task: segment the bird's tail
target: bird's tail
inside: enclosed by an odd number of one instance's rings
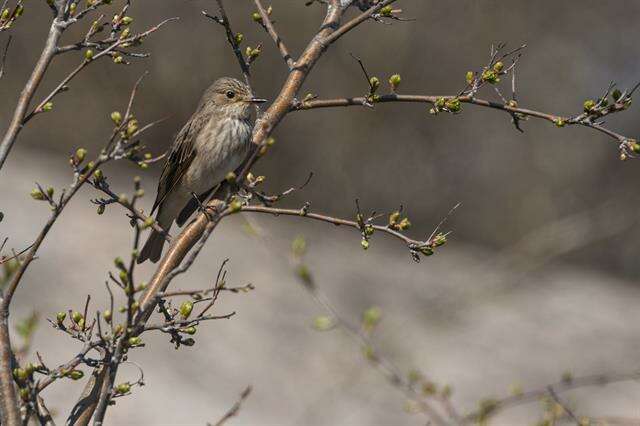
[[[154,263],[155,263],[160,259],[165,241],[164,235],[159,232],[153,229],[143,248],[137,260],[138,265],[139,264],[149,259]]]

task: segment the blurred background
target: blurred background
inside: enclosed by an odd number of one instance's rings
[[[640,288],[638,162],[620,162],[616,142],[584,127],[559,129],[547,122],[523,122],[524,133],[516,132],[507,114],[466,105],[462,114],[430,116],[424,104],[384,104],[371,109],[355,107],[291,113],[275,131],[276,144],[254,170],[267,176],[266,188],[273,193],[301,183],[313,172],[312,182],[280,205],[297,207],[310,200],[314,211],[353,218],[356,197],[366,210],[390,211],[402,204],[414,225],[409,234],[424,239],[457,202],[463,203],[444,225],[454,234],[438,254],[415,265],[399,243],[377,234],[366,254],[360,247],[358,233],[290,218],[250,217],[256,236],[247,232],[244,218],[233,218],[223,223],[190,273],[174,282],[177,289],[209,286],[222,259],[230,257],[229,277],[237,286],[252,282],[256,291],[223,297],[218,312],[237,311],[233,320],[202,325],[195,347],[174,351],[164,335],[154,336],[134,359],[144,367],[148,386],[123,399],[107,415],[112,424],[202,424],[219,418],[248,383],[255,389],[233,424],[425,424],[424,418],[403,412],[406,398],[366,362],[358,345],[339,329],[319,334],[310,325],[323,311],[295,280],[289,254],[291,239],[304,234],[308,245],[307,262],[321,289],[343,315],[357,325],[363,309],[379,305],[384,317],[373,338],[377,348],[405,373],[417,367],[438,383],[453,385],[453,403],[470,412],[483,397],[507,395],[510,384],[532,389],[557,380],[566,369],[578,375],[637,368]],[[364,95],[369,89],[351,53],[362,58],[370,74],[385,80],[393,73],[402,74],[401,94],[454,94],[463,88],[466,70],[478,70],[488,61],[490,45],[505,42],[511,47],[528,44],[516,72],[520,106],[568,116],[580,112],[585,99],[598,97],[613,80],[624,90],[640,80],[637,18],[640,4],[633,1],[420,1],[398,2],[411,21],[384,25],[368,22],[342,39],[322,57],[300,94],[313,93],[323,98]],[[19,249],[31,243],[49,211],[27,195],[36,182],[61,188],[69,183],[68,155],[82,145],[95,154],[111,132],[110,111],[123,109],[135,80],[148,69],[134,109],[142,123],[169,116],[143,138],[153,154],[162,154],[194,109],[203,90],[219,75],[240,76],[222,29],[201,15],[201,10],[216,11],[212,0],[137,1],[130,10],[133,30],[142,30],[168,17],[181,17],[147,38],[141,48],[152,56],[128,66],[98,60],[72,81],[71,90],[56,97],[54,111],[36,118],[25,128],[0,175],[0,238],[9,237],[9,246]],[[35,309],[44,316],[82,304],[88,292],[98,306],[107,300],[103,282],[115,256],[128,254],[132,236],[123,211],[114,206],[98,217],[89,199],[98,195],[86,188],[65,212],[27,274],[15,302],[14,321]],[[0,91],[0,122],[6,127],[18,96],[40,52],[48,30],[50,11],[44,2],[27,2],[24,17],[17,22]],[[252,2],[226,2],[234,30],[245,35],[245,45],[265,44],[253,69],[255,94],[272,100],[285,78],[286,68],[265,32],[251,21]],[[621,384],[572,392],[568,398],[580,415],[639,418],[640,385]],[[299,53],[316,30],[325,10],[318,3],[306,8],[303,0],[273,0],[273,19],[293,54]],[[131,192],[133,175],[141,175],[151,205],[161,165],[145,171],[121,162],[105,169],[115,192]],[[33,345],[52,365],[72,357],[75,346],[42,323]],[[36,98],[46,95],[82,59],[79,51],[56,57]],[[61,422],[79,386],[67,383],[46,390]],[[632,138],[640,134],[635,108],[606,119],[609,127]],[[529,424],[540,417],[537,403],[496,417],[496,424]],[[87,20],[64,35],[65,44],[78,40],[89,24]],[[486,88],[481,97],[498,99]]]

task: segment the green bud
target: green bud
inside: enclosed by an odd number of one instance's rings
[[[127,124],[126,134],[130,137],[134,134],[135,134],[138,129],[138,121],[134,119],[131,119]]]
[[[97,182],[100,182],[104,180],[104,175],[101,169],[96,169],[93,174],[94,178]]]
[[[255,22],[257,22],[261,23],[262,22],[262,18],[260,14],[261,13],[255,12],[254,11],[251,15],[251,19]]]
[[[433,255],[434,251],[433,250],[430,246],[424,246],[419,249],[422,254],[426,256],[430,256]]]
[[[127,282],[128,284],[128,275],[126,270],[121,270],[119,273],[119,277],[122,282],[126,284]]]
[[[16,368],[13,370],[13,374],[16,379],[20,381],[24,381],[27,380],[29,375],[27,373],[23,368]]]
[[[236,33],[234,37],[236,44],[239,45],[243,42],[244,38],[244,35],[241,33]]]
[[[387,5],[380,9],[380,15],[384,17],[391,17],[392,15],[392,7],[389,5]]]
[[[32,363],[30,362],[26,364],[25,369],[25,370],[28,375],[30,375],[36,370],[36,366]]]
[[[97,206],[97,213],[98,215],[102,215],[104,213],[105,209],[105,205],[101,204]]]
[[[389,79],[389,83],[391,86],[392,90],[396,90],[399,86],[401,82],[401,76],[398,74],[393,74]]]
[[[446,103],[446,99],[444,97],[441,97],[437,98],[435,103],[434,105],[438,108],[442,108],[444,107]]]
[[[76,150],[75,157],[77,163],[81,163],[85,159],[87,152],[88,151],[84,148],[79,148]]]
[[[0,19],[5,20],[9,17],[10,13],[9,9],[7,8],[5,8],[0,15]]]
[[[493,84],[498,83],[500,80],[496,71],[488,69],[487,69],[485,70],[484,70],[481,77],[483,81]]]
[[[54,188],[52,187],[48,187],[46,190],[47,196],[50,198],[52,198],[54,194]]]
[[[118,394],[125,394],[129,392],[130,392],[131,386],[128,382],[123,383],[119,384],[115,387],[115,392]]]
[[[179,311],[181,315],[185,319],[189,317],[192,312],[194,304],[190,301],[185,301],[179,306]]]
[[[493,69],[496,73],[500,73],[503,69],[504,67],[504,63],[500,61],[498,61],[493,65]]]
[[[24,6],[22,4],[18,4],[16,8],[14,14],[15,17],[19,17],[23,14],[24,10]]]
[[[121,39],[125,39],[129,37],[131,30],[130,32],[130,28],[125,28],[122,32],[120,36]]]
[[[49,101],[50,102],[46,102],[42,107],[42,111],[47,112],[51,111],[53,108],[53,102]]]
[[[612,92],[612,96],[613,100],[617,102],[621,97],[622,96],[622,92],[618,89],[616,89]]]
[[[142,343],[142,339],[138,336],[133,336],[129,338],[128,341],[129,346],[133,346],[132,347],[140,345]]]
[[[433,239],[433,243],[436,247],[441,246],[445,244],[447,240],[445,235],[440,233],[438,233]]]
[[[401,214],[399,211],[395,211],[389,215],[389,223],[390,225],[394,225],[397,224],[397,223],[400,218]]]
[[[595,105],[596,107],[596,103],[594,100],[590,99],[583,102],[583,108],[585,112],[589,112],[594,109]]]
[[[26,402],[27,401],[30,399],[30,392],[28,388],[26,387],[24,388],[20,388],[19,391],[19,395],[22,400]]]
[[[380,81],[379,78],[374,76],[375,77],[371,77],[369,81],[372,93],[373,92],[374,92],[378,89],[380,85]]]
[[[77,311],[73,311],[71,317],[74,323],[75,322],[77,324],[84,318],[82,314],[81,313]]]
[[[368,240],[363,238],[361,241],[361,245],[364,250],[367,250],[369,247],[369,242]]]
[[[133,22],[133,18],[128,16],[124,16],[121,21],[123,25],[129,25]]]
[[[85,376],[84,375],[83,371],[79,370],[72,370],[65,375],[73,380],[79,380],[83,378]]]
[[[235,213],[241,210],[242,206],[241,200],[235,199],[234,200],[230,202],[229,207],[231,213]]]
[[[113,111],[110,116],[112,121],[117,125],[119,125],[120,124],[122,120],[122,116],[120,112],[118,111]]]
[[[403,218],[399,224],[398,225],[399,229],[402,230],[410,229],[411,223],[408,218]]]
[[[321,315],[323,316],[318,316],[314,319],[313,324],[313,328],[319,331],[325,331],[329,330],[334,327],[333,321],[330,316]]]
[[[554,122],[555,125],[560,128],[565,126],[566,124],[565,120],[563,120],[563,119],[559,117],[555,119]]]
[[[266,140],[266,145],[270,147],[274,145],[276,141],[276,139],[275,138],[270,136]]]
[[[56,318],[57,322],[59,325],[63,323],[66,318],[66,313],[61,311],[56,314]]]
[[[85,59],[88,61],[92,60],[94,56],[94,51],[90,49],[87,49],[84,54]]]
[[[113,61],[115,64],[119,64],[123,62],[124,59],[122,55],[121,55],[118,54],[113,57]]]
[[[38,189],[34,189],[30,192],[30,196],[35,200],[44,200],[45,198],[44,194]]]
[[[147,217],[144,222],[143,227],[146,228],[152,227],[154,225],[155,221],[153,218],[154,217]]]
[[[118,202],[122,204],[127,204],[129,203],[127,195],[123,193],[118,196]]]
[[[466,74],[465,78],[468,84],[472,84],[475,78],[474,72],[472,71],[468,71]]]
[[[461,111],[462,109],[460,100],[457,98],[453,98],[451,99],[450,99],[445,102],[445,106],[449,111],[453,113],[457,113]]]
[[[370,236],[373,235],[375,228],[372,226],[374,225],[367,224],[364,228],[364,232],[366,236]]]
[[[237,177],[235,173],[233,172],[228,172],[225,177],[225,180],[229,183],[233,183],[235,182]]]
[[[192,326],[191,326],[181,330],[185,333],[191,335],[193,335],[197,332],[196,327]]]
[[[363,312],[362,320],[364,326],[370,328],[376,326],[379,322],[381,318],[382,313],[379,307],[374,306],[367,309]]]
[[[116,257],[114,260],[114,264],[117,268],[122,270],[126,270],[126,267],[124,262],[122,258],[120,257]]]
[[[74,2],[70,4],[69,9],[69,10],[72,15],[75,11],[77,7],[77,4]],[[51,0],[51,4],[55,3],[53,2],[55,1]]]
[[[103,317],[106,322],[109,323],[111,322],[112,318],[112,312],[109,310],[105,310],[103,313]]]

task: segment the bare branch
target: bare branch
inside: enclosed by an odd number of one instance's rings
[[[267,11],[264,7],[261,0],[253,0],[261,17],[261,21],[260,24],[271,37],[279,50],[282,57],[285,62],[291,71],[294,66],[294,61],[289,52],[284,42],[273,24]]]

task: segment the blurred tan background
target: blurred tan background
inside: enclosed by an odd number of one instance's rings
[[[462,115],[430,117],[425,106],[390,104],[370,109],[356,108],[299,112],[288,116],[275,133],[277,144],[255,170],[267,176],[267,188],[275,192],[303,181],[311,170],[315,176],[311,183],[282,206],[311,201],[313,210],[352,217],[356,197],[366,209],[389,210],[403,204],[414,224],[411,235],[427,234],[456,202],[463,203],[445,227],[454,231],[450,244],[433,257],[415,265],[400,245],[378,235],[367,254],[361,251],[356,233],[284,218],[254,218],[273,240],[269,250],[242,230],[242,220],[226,221],[190,274],[175,285],[182,288],[206,287],[223,258],[230,257],[230,277],[239,284],[254,282],[257,291],[223,298],[219,311],[237,310],[236,318],[200,327],[197,346],[175,352],[160,335],[135,357],[145,368],[149,385],[119,403],[108,415],[113,424],[200,424],[218,419],[246,384],[254,384],[254,392],[233,424],[424,424],[424,419],[402,412],[404,398],[366,365],[356,344],[338,331],[321,334],[310,329],[311,318],[322,312],[297,284],[286,257],[291,238],[302,233],[309,239],[309,262],[326,294],[346,316],[357,322],[361,311],[371,305],[381,306],[385,316],[375,342],[405,371],[416,367],[455,388],[454,401],[468,411],[482,397],[505,394],[509,384],[519,383],[528,388],[555,381],[565,369],[580,374],[638,367],[638,224],[640,167],[636,161],[619,162],[615,142],[587,129],[558,129],[546,122],[523,122],[524,134],[516,132],[506,115],[465,105]],[[580,111],[583,100],[599,96],[612,79],[625,89],[640,80],[637,18],[640,4],[633,1],[404,1],[399,4],[414,21],[387,26],[367,23],[332,47],[319,63],[303,89],[323,97],[360,96],[368,89],[350,52],[363,58],[370,73],[385,79],[395,71],[402,75],[401,93],[453,94],[462,88],[466,70],[480,68],[487,60],[491,43],[528,44],[518,69],[518,98],[522,106],[565,115]],[[220,28],[201,16],[201,9],[216,10],[212,1],[136,1],[130,12],[137,30],[174,15],[182,18],[146,39],[143,47],[153,55],[126,68],[103,60],[89,66],[55,102],[54,112],[36,118],[26,127],[0,175],[0,236],[18,249],[32,240],[48,210],[27,196],[35,181],[60,187],[69,181],[67,155],[80,145],[95,153],[110,130],[109,112],[123,107],[133,83],[144,70],[149,70],[135,108],[143,122],[171,116],[145,138],[153,153],[162,153],[193,110],[202,91],[219,75],[238,75],[237,65]],[[88,200],[97,194],[87,189],[74,202],[54,230],[19,291],[14,319],[35,308],[45,315],[82,303],[87,292],[97,301],[105,300],[103,281],[114,257],[128,252],[131,237],[122,211],[112,207],[100,218]],[[45,4],[27,2],[25,16],[18,22],[0,89],[0,121],[5,125],[46,35],[50,13]],[[273,99],[286,70],[266,34],[250,20],[251,2],[226,2],[236,31],[245,33],[245,44],[265,43],[254,69],[256,94]],[[571,393],[579,414],[638,417],[639,386],[619,385]],[[304,0],[273,1],[275,23],[293,53],[300,52],[322,18],[321,6],[304,7]],[[69,341],[42,325],[34,346],[54,363],[71,357]],[[77,52],[56,58],[39,93],[44,95],[81,60]],[[125,163],[108,168],[116,192],[131,191],[131,177],[142,172]],[[631,137],[639,135],[636,108],[606,120],[609,126]],[[536,404],[498,418],[500,424],[531,424],[539,410]],[[68,384],[47,392],[62,417],[67,403],[79,389]],[[150,206],[160,166],[143,173]],[[78,39],[87,22],[64,36],[67,43]]]

